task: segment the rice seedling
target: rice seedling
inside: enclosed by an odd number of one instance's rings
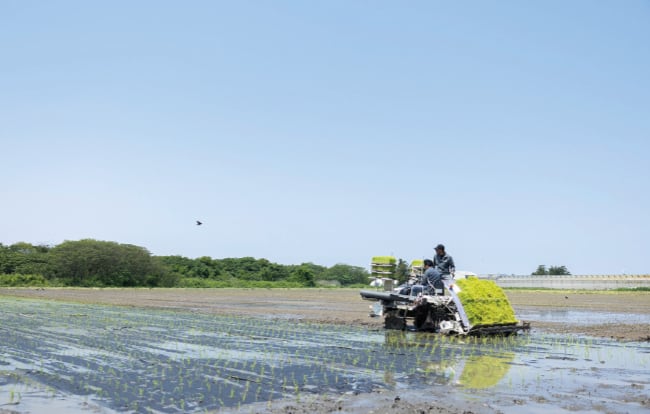
[[[603,360],[628,372],[644,371],[648,366],[648,354],[630,346],[597,343],[590,339],[552,335],[531,337],[457,339],[400,332],[393,335],[356,328],[318,324],[299,324],[277,321],[270,324],[263,320],[138,309],[121,310],[95,305],[70,306],[63,304],[48,305],[49,317],[7,318],[3,326],[17,327],[15,331],[8,329],[3,341],[10,351],[2,360],[31,359],[35,378],[52,386],[52,396],[59,390],[78,393],[91,393],[110,407],[125,407],[136,412],[196,412],[239,407],[258,401],[270,401],[287,395],[305,402],[318,388],[340,393],[401,386],[420,387],[430,384],[466,385],[468,377],[490,377],[492,389],[541,388],[555,382],[580,384],[585,367],[600,368]],[[67,312],[89,315],[68,324],[65,318],[56,317]],[[40,344],[38,349],[22,349],[18,344],[27,342]],[[57,320],[59,332],[50,332],[40,328],[50,326]],[[10,301],[2,304],[4,310],[21,306]],[[567,369],[551,370],[552,363],[565,365]],[[508,363],[507,354],[513,355],[515,364]],[[29,330],[19,329],[21,324],[28,324]],[[116,325],[130,328],[113,330]],[[66,329],[75,335],[63,335]],[[36,301],[31,307],[43,305]]]

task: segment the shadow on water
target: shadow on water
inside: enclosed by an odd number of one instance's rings
[[[595,410],[641,412],[648,407],[642,397],[647,394],[650,351],[648,344],[627,344],[566,336],[541,336],[525,335],[502,338],[456,338],[424,333],[400,332],[246,317],[220,316],[183,312],[0,298],[2,322],[0,326],[0,405],[12,403],[20,390],[23,407],[28,407],[30,399],[65,395],[78,404],[96,404],[106,411],[175,413],[230,409],[287,398],[299,399],[326,393],[338,395],[370,393],[377,390],[408,391],[430,395],[452,395],[456,398],[471,400],[479,398],[505,408],[514,401],[524,401],[533,413],[538,405],[556,412],[573,409],[594,410],[593,394],[601,397]]]

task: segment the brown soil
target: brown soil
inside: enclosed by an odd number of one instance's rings
[[[310,400],[294,401],[281,400],[273,403],[247,407],[245,412],[256,414],[287,414],[310,413],[320,414],[331,413],[357,413],[380,414],[470,414],[486,412],[486,406],[479,403],[465,401],[461,403],[451,398],[440,395],[421,396],[410,393],[401,397],[393,392],[378,391],[368,395],[347,395],[341,397],[322,395]],[[218,414],[231,414],[230,412],[219,410]],[[240,412],[235,410],[232,414]],[[436,397],[433,402],[431,397]]]
[[[240,315],[269,316],[306,321],[382,327],[382,318],[369,318],[369,306],[374,302],[362,301],[358,289],[134,289],[2,288],[0,294],[14,296],[115,305],[181,309],[199,312]],[[514,290],[506,292],[516,312],[525,309],[574,309],[621,313],[650,314],[650,292],[519,291]],[[627,340],[650,340],[650,324],[616,324],[596,325],[568,324],[530,320],[533,329],[559,333],[570,333]]]
[[[610,292],[550,291],[507,291],[508,296],[515,310],[521,309],[586,310],[598,312],[607,312],[637,314],[650,314],[650,292]],[[534,329],[557,333],[570,333],[598,337],[611,338],[626,341],[650,341],[650,324],[643,324],[631,323],[627,324],[613,323],[599,325],[574,323],[569,324],[554,322],[546,322],[531,320],[531,324]]]
[[[267,316],[307,321],[369,326],[381,329],[383,323],[382,318],[369,318],[369,307],[373,302],[362,301],[357,289],[169,289],[57,289],[0,288],[0,295],[102,304],[173,309],[220,314]],[[285,414],[310,413],[322,414],[339,412],[346,413],[412,413],[445,414],[499,413],[503,411],[477,401],[457,401],[450,395],[441,395],[434,390],[426,396],[407,392],[382,390],[371,394],[335,396],[321,395],[310,401],[290,399],[277,401],[270,405],[248,406],[244,412]],[[541,291],[506,291],[516,312],[534,309],[577,309],[594,311],[639,314],[650,314],[650,293],[620,292],[612,293]],[[616,338],[622,340],[650,340],[650,324],[613,324],[601,325],[552,323],[530,320],[533,330]],[[0,414],[13,412],[0,407]],[[648,405],[645,399],[641,405]]]

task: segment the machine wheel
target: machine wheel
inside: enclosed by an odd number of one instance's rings
[[[429,308],[426,306],[419,306],[414,309],[415,316],[414,317],[414,326],[419,330],[423,330],[427,328],[427,321],[429,314]]]
[[[385,314],[385,329],[402,330],[406,329],[406,322],[404,318],[398,316],[397,311],[391,311]]]

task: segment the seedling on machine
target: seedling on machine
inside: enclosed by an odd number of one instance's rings
[[[420,284],[419,279],[422,269],[422,260],[414,260],[411,265],[411,280],[394,288],[392,283],[384,283],[384,291],[361,290],[360,294],[363,299],[378,302],[372,307],[371,316],[383,316],[385,329],[425,331],[449,335],[510,335],[530,328],[529,324],[517,320],[513,309],[502,289],[493,281],[481,279],[472,276],[445,283],[444,289],[435,289],[431,286]],[[396,260],[391,256],[377,256],[372,259],[371,269],[374,278],[385,280],[395,276]]]

